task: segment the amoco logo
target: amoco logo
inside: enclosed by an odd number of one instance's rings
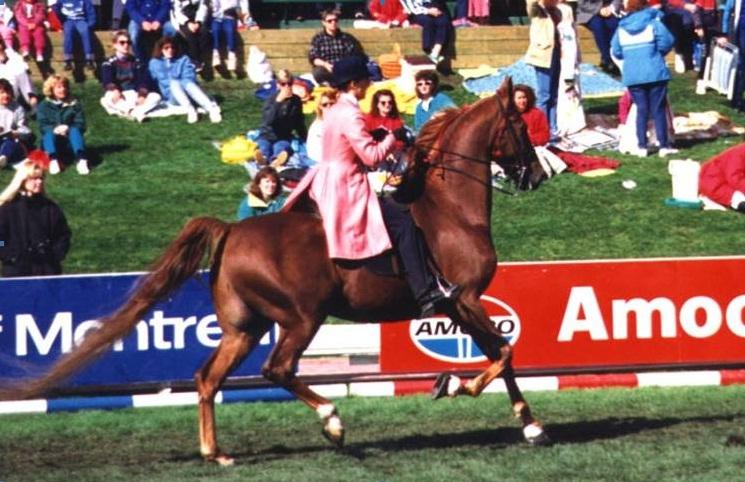
[[[487,359],[469,335],[463,333],[459,327],[448,318],[413,319],[410,324],[410,336],[417,348],[429,356],[442,361],[460,363],[471,363],[484,361]],[[481,295],[481,301],[488,314],[490,319],[511,345],[515,345],[520,334],[521,327],[518,315],[510,306],[500,300],[486,295]]]

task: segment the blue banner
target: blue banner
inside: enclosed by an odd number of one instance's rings
[[[92,275],[0,280],[0,378],[13,379],[35,377],[42,373],[62,354],[68,352],[92,329],[98,326],[97,319],[114,312],[127,298],[140,274]],[[116,343],[110,351],[66,383],[66,387],[123,385],[135,383],[189,381],[219,343],[221,333],[214,311],[206,273],[202,279],[190,279],[169,299],[154,306],[126,338]],[[261,366],[275,343],[275,330],[271,330],[251,354],[231,375],[236,376],[259,375]]]

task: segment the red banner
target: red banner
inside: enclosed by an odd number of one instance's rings
[[[745,257],[728,257],[575,262],[525,263],[503,263],[481,300],[491,319],[514,346],[514,364],[517,370],[550,371],[681,365],[692,366],[745,364]],[[382,325],[380,369],[384,373],[419,372],[480,368],[489,364],[476,345],[447,318],[433,318]]]

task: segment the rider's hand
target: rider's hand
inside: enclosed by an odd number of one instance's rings
[[[393,134],[396,140],[403,142],[406,146],[413,144],[414,139],[409,130],[405,127],[401,127],[393,131]]]
[[[385,138],[389,133],[389,132],[386,128],[382,127],[377,128],[370,131],[370,134],[376,142],[380,142],[384,140]]]

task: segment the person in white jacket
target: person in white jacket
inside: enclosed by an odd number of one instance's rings
[[[198,73],[203,69],[206,57],[209,53],[211,48],[211,40],[207,22],[210,12],[207,0],[171,0],[170,23],[173,32],[165,32],[165,34],[173,36],[177,33],[185,40],[187,56],[192,60]]]

